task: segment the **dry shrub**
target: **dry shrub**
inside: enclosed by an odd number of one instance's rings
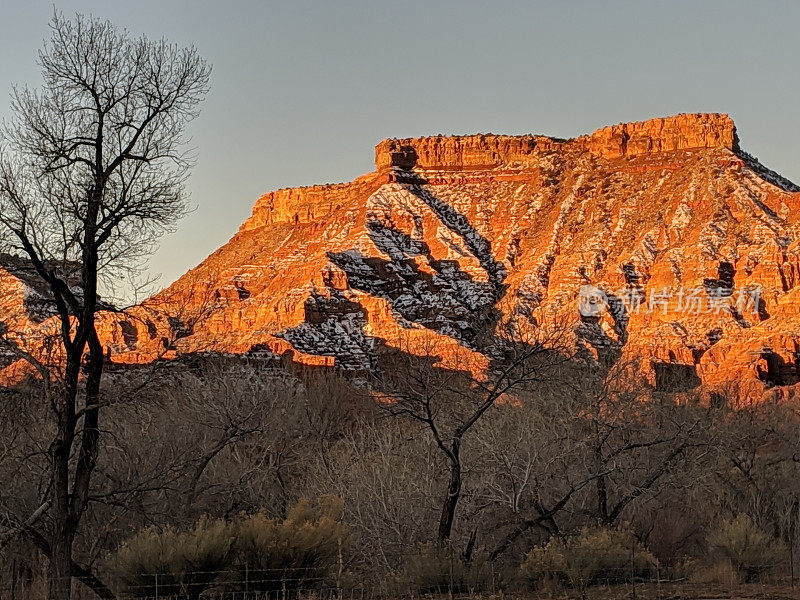
[[[734,519],[723,522],[710,534],[707,540],[710,555],[722,561],[728,561],[739,573],[745,579],[750,581],[780,563],[786,557],[786,548],[782,542],[759,529],[748,515],[741,514]]]
[[[324,497],[314,504],[304,499],[291,509],[285,520],[270,519],[262,513],[243,516],[232,522],[202,518],[193,528],[183,531],[168,527],[160,531],[154,528],[142,530],[124,543],[111,558],[110,569],[127,594],[140,597],[179,595],[194,599],[213,585],[225,589],[264,592],[318,587],[334,565],[347,538],[347,530],[340,520],[342,502],[330,497]]]
[[[663,578],[675,580],[688,580],[695,576],[699,571],[701,566],[695,557],[684,556],[672,564],[665,567],[662,563],[659,575]]]
[[[233,588],[241,588],[247,579],[247,590],[265,592],[283,590],[307,589],[319,587],[338,561],[343,546],[347,541],[348,532],[341,520],[342,502],[338,499],[325,495],[315,504],[303,499],[290,510],[286,519],[282,521],[271,519],[262,513],[244,517],[235,524],[235,538],[234,547],[236,568]]]
[[[158,595],[185,595],[189,598],[196,598],[216,580],[220,571],[225,569],[231,556],[232,538],[229,526],[223,521],[217,521],[203,517],[190,529],[183,531],[168,527],[160,531],[155,528],[144,529],[122,544],[111,560],[111,570],[128,594],[139,597],[154,597]]]
[[[486,561],[481,558],[465,561],[459,552],[450,546],[441,547],[435,544],[429,543],[418,545],[417,550],[407,557],[399,583],[404,592],[411,590],[419,594],[440,594],[453,593],[464,594],[488,589],[491,582],[491,573]]]
[[[586,527],[576,534],[563,539],[553,538],[544,546],[536,547],[528,554],[521,568],[523,576],[540,585],[548,581],[556,580],[575,588],[581,588],[603,582],[613,583],[630,581],[631,577],[643,577],[652,575],[658,563],[656,559],[628,530],[600,527]]]
[[[739,571],[728,561],[722,561],[708,567],[698,567],[692,573],[690,579],[693,583],[708,584],[719,584],[729,586],[737,585],[740,581]]]

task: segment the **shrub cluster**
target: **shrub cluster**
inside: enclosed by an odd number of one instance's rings
[[[243,589],[245,580],[249,590],[265,592],[318,586],[327,576],[332,567],[336,562],[347,535],[346,527],[338,520],[342,506],[338,499],[324,497],[316,507],[304,500],[290,510],[286,520],[279,522],[260,513],[246,517],[234,525],[235,538],[234,547],[234,572],[237,589]]]
[[[413,591],[419,595],[434,594],[465,594],[480,590],[490,589],[492,573],[489,566],[483,557],[474,557],[467,561],[453,546],[442,546],[429,543],[419,545],[416,551],[407,556],[402,575],[402,585],[405,591]]]
[[[347,537],[347,530],[340,520],[342,503],[330,497],[322,497],[315,505],[304,499],[291,509],[284,520],[271,519],[262,513],[243,515],[232,521],[203,518],[187,530],[146,528],[122,544],[109,561],[109,566],[126,593],[139,597],[180,594],[194,600],[211,587],[229,590],[245,590],[263,592],[319,587],[329,575]]]
[[[778,564],[786,554],[785,545],[779,540],[760,530],[747,514],[740,514],[736,518],[722,522],[708,537],[709,554],[720,561],[729,563],[744,580],[751,581]]]
[[[540,583],[550,580],[555,580],[572,587],[581,589],[600,582],[615,583],[629,581],[633,577],[648,577],[652,575],[658,563],[655,557],[628,530],[602,527],[586,527],[576,534],[563,538],[553,538],[545,545],[534,548],[527,556],[522,566],[522,574],[532,582]]]
[[[216,579],[219,572],[227,566],[232,554],[232,540],[229,525],[223,521],[201,518],[192,528],[181,531],[169,526],[160,531],[152,527],[141,531],[122,544],[114,556],[111,564],[112,570],[128,593],[141,597],[153,597],[183,594],[195,599]]]

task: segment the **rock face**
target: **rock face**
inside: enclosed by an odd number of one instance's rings
[[[588,150],[597,156],[610,159],[625,157],[633,157],[668,151],[722,148],[738,152],[738,140],[734,123],[728,115],[712,114],[681,114],[673,117],[654,119],[648,121],[605,127],[584,138],[579,138],[579,142],[586,144]]]
[[[533,135],[515,136],[482,135],[385,140],[376,146],[376,171],[346,184],[282,190],[262,196],[237,234],[196,268],[137,309],[130,318],[104,317],[102,334],[116,362],[143,362],[163,353],[211,352],[290,355],[296,360],[357,370],[372,368],[375,353],[415,338],[436,339],[445,346],[473,349],[487,319],[503,316],[535,328],[557,315],[571,321],[575,342],[590,360],[637,360],[657,387],[677,377],[686,385],[718,385],[736,378],[759,390],[793,386],[800,378],[800,189],[740,150],[734,124],[726,114],[689,114],[604,128],[571,141]]]
[[[719,114],[683,114],[675,116],[633,123],[621,124],[600,129],[589,135],[570,140],[563,140],[534,135],[512,136],[482,135],[447,137],[442,136],[396,140],[385,140],[376,146],[376,166],[379,171],[391,168],[411,169],[415,167],[423,169],[478,169],[495,168],[512,163],[530,161],[534,152],[571,151],[587,151],[596,157],[610,159],[641,156],[669,151],[723,148],[733,151],[739,151],[735,126],[730,116]]]

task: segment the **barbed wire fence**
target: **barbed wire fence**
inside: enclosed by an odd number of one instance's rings
[[[705,579],[689,576],[676,576],[675,571],[656,566],[646,575],[636,574],[631,566],[591,573],[561,569],[540,571],[535,582],[521,577],[509,582],[490,563],[484,571],[473,577],[463,577],[458,572],[454,561],[449,571],[439,572],[438,577],[426,582],[414,581],[400,575],[381,584],[348,581],[329,576],[292,576],[305,568],[255,569],[240,568],[211,571],[143,573],[135,575],[138,583],[131,581],[119,588],[118,598],[146,600],[387,600],[395,598],[514,598],[571,598],[583,600],[664,600],[702,598],[756,598],[775,597],[778,590],[796,590],[794,574],[787,561],[771,565],[762,572],[749,578],[730,570],[730,580],[720,577]],[[3,582],[0,586],[0,600],[38,600],[37,592],[19,583]],[[77,581],[75,599],[88,600],[95,597],[91,591],[82,589]],[[779,594],[783,597],[797,594]]]

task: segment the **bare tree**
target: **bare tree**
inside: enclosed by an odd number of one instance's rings
[[[368,582],[379,582],[389,573],[402,569],[406,559],[421,544],[430,539],[430,524],[439,516],[442,486],[447,482],[447,464],[431,437],[425,434],[424,425],[401,418],[386,418],[380,410],[370,417],[367,410],[359,426],[344,431],[325,452],[317,452],[306,458],[310,468],[304,479],[305,494],[308,498],[330,493],[345,499],[344,514],[351,536],[351,562],[346,567],[357,572]]]
[[[800,490],[797,483],[800,472],[800,457],[797,450],[800,445],[800,434],[798,427],[800,416],[796,405],[776,397],[759,403],[741,403],[728,399],[734,410],[729,411],[721,425],[718,461],[713,471],[718,496],[717,503],[726,516],[747,513],[760,528],[784,539],[793,552],[800,505]]]
[[[449,465],[449,476],[437,532],[437,543],[444,544],[449,541],[462,491],[462,446],[467,435],[498,402],[517,402],[516,395],[539,385],[552,375],[553,369],[569,360],[569,355],[563,352],[564,329],[561,325],[549,328],[542,327],[533,332],[519,328],[514,322],[490,323],[486,325],[487,333],[482,337],[488,340],[479,354],[460,346],[443,346],[435,338],[427,337],[428,342],[421,347],[404,349],[393,356],[390,364],[383,368],[379,387],[390,396],[385,408],[393,415],[409,417],[425,426]],[[448,369],[440,363],[444,357],[449,363],[483,369],[475,378],[470,370]],[[471,540],[465,552],[469,554],[475,540]]]
[[[584,372],[578,392],[583,398],[582,414],[587,442],[587,455],[584,462],[594,479],[593,495],[585,511],[604,525],[612,525],[618,522],[626,510],[644,496],[656,494],[667,485],[679,486],[683,465],[700,464],[713,444],[711,429],[713,409],[701,406],[696,397],[690,394],[652,393],[631,374],[642,372],[638,364],[622,361],[599,377]]]
[[[581,414],[580,403],[568,386],[562,384],[522,395],[519,405],[500,405],[475,433],[478,459],[470,465],[470,471],[482,472],[482,481],[478,484],[479,500],[475,505],[481,516],[480,521],[487,532],[485,537],[491,544],[488,554],[489,560],[496,560],[513,548],[518,548],[523,541],[528,542],[533,529],[547,536],[560,534],[564,524],[560,517],[570,512],[576,498],[594,479],[594,475],[583,467],[587,444],[585,429],[577,425]]]
[[[12,96],[13,121],[4,130],[0,162],[0,242],[4,251],[26,258],[52,301],[59,322],[60,355],[57,366],[41,364],[35,352],[17,351],[35,366],[46,383],[41,388],[56,427],[47,451],[49,462],[49,481],[38,509],[22,521],[47,512],[51,524],[44,538],[49,553],[49,598],[69,599],[74,566],[73,541],[89,500],[89,486],[98,456],[102,381],[105,359],[96,324],[96,314],[102,307],[101,290],[114,290],[114,280],[141,267],[155,241],[185,212],[184,184],[192,158],[186,149],[184,131],[209,87],[210,68],[193,48],[180,48],[166,42],[133,37],[108,22],[77,16],[72,21],[56,13],[51,22],[51,37],[38,56],[44,81],[41,89],[16,88]]]

